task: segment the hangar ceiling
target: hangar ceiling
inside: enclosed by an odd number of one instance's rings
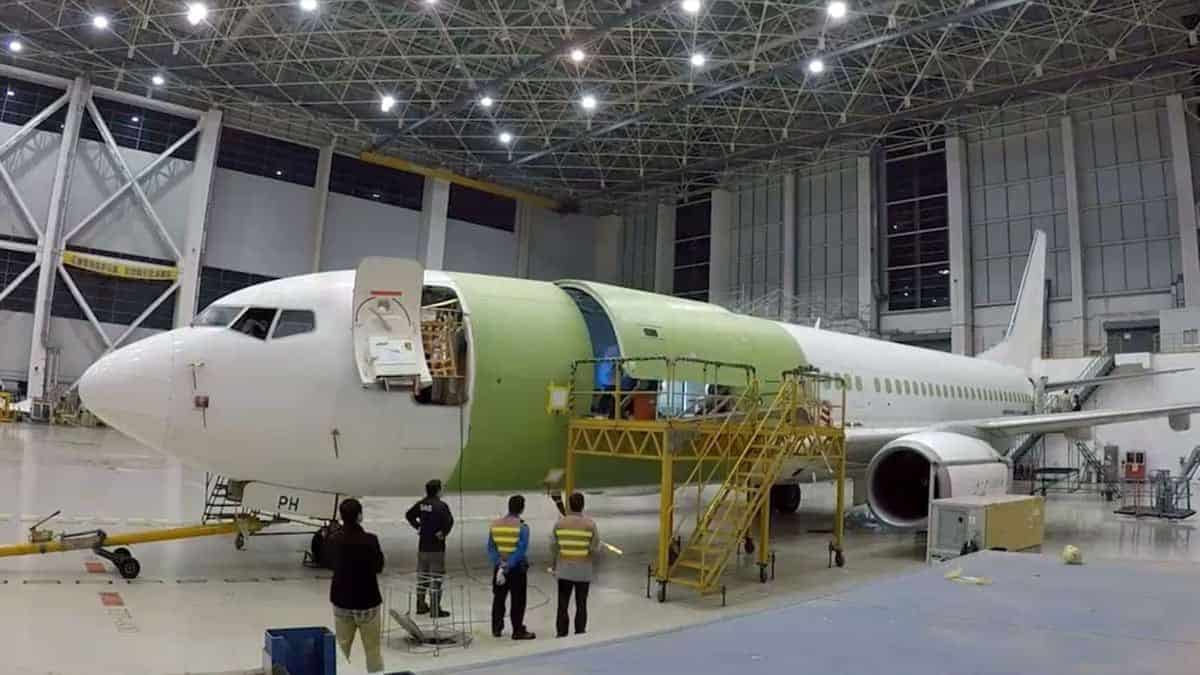
[[[761,0],[345,0],[213,0],[202,19],[193,23],[187,2],[158,0],[98,2],[32,0],[0,3],[3,62],[65,76],[86,73],[100,85],[196,107],[220,106],[231,124],[317,143],[336,142],[348,152],[370,149],[567,199],[606,204],[711,185],[732,170],[754,173],[864,149],[884,138],[933,135],[961,126],[981,125],[1019,100],[1023,114],[1044,115],[1132,85],[1176,90],[1200,73],[1195,0],[940,0],[849,0],[845,17],[831,17],[827,1]],[[102,29],[93,24],[97,12],[109,19]],[[387,112],[380,105],[386,95],[396,102]],[[819,74],[810,67],[815,58],[825,66]]]

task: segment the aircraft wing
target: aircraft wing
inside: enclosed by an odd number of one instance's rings
[[[882,428],[847,427],[846,432],[851,455],[860,457],[900,437],[928,429],[969,430],[1009,436],[1019,436],[1024,434],[1066,432],[1076,429],[1162,417],[1170,418],[1173,429],[1186,429],[1186,422],[1177,421],[1200,411],[1200,403],[1184,403],[1144,408],[1108,410],[1094,410],[999,417],[931,424],[922,426]]]

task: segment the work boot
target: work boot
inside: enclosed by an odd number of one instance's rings
[[[514,640],[531,640],[536,639],[536,634],[527,630],[523,628],[518,631],[514,631],[512,638]]]
[[[432,608],[432,617],[437,618],[446,618],[451,616],[450,612],[446,611],[439,607]]]
[[[430,607],[423,598],[417,598],[417,614],[422,615],[430,613]]]

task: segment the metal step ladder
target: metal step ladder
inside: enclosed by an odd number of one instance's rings
[[[231,485],[226,476],[214,474],[206,474],[205,484],[206,488],[206,499],[201,523],[222,522],[235,520],[243,511],[240,496],[231,492]]]
[[[1095,357],[1080,373],[1076,379],[1092,379],[1109,375],[1115,369],[1115,357],[1110,354],[1103,354]],[[1037,447],[1045,437],[1045,433],[1032,433],[1024,436],[1018,444],[1014,446],[1009,455],[1012,464],[1021,463],[1028,453]],[[1099,388],[1100,384],[1093,383],[1070,389],[1069,400],[1076,400],[1081,408]],[[1036,413],[1048,412],[1044,410],[1035,410]]]
[[[770,488],[778,481],[785,460],[804,441],[794,433],[795,426],[790,418],[796,409],[800,391],[796,379],[786,379],[768,408],[750,417],[748,422],[754,425],[752,433],[715,495],[704,510],[688,540],[670,567],[667,576],[669,582],[694,588],[704,594],[720,591],[720,578],[757,519],[768,506]]]

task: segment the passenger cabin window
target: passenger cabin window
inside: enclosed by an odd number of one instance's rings
[[[272,340],[311,332],[315,331],[315,317],[313,312],[308,310],[282,310],[272,334]]]
[[[240,306],[223,306],[211,305],[193,320],[192,326],[196,326],[227,327],[237,316],[244,308]]]
[[[880,380],[877,376],[874,379],[874,386],[876,394],[881,392],[881,387]]]
[[[886,394],[893,394],[892,382],[890,378],[885,378],[886,390]]]
[[[863,389],[863,381],[861,376],[856,375],[855,378],[856,390],[861,392]]]
[[[244,312],[232,326],[233,330],[240,332],[254,338],[266,341],[277,310],[270,308],[251,307]]]

